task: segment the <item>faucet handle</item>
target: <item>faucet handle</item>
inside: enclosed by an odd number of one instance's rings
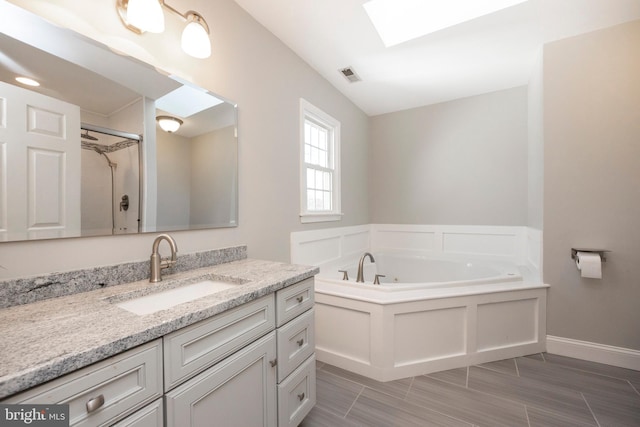
[[[348,275],[348,271],[346,270],[339,270],[337,271],[343,273],[342,281],[343,280],[344,280],[348,281],[349,279]]]
[[[379,278],[382,277],[386,277],[385,275],[377,274],[376,274],[373,282],[374,286],[375,284],[379,285],[380,283]]]
[[[175,265],[177,260],[176,259],[172,257],[172,258],[167,257],[165,258],[161,258],[160,263],[160,268],[163,269],[171,268]]]

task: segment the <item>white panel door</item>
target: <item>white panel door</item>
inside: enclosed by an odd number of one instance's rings
[[[19,240],[37,238],[69,237],[80,235],[80,148],[80,107],[0,81],[0,240]]]

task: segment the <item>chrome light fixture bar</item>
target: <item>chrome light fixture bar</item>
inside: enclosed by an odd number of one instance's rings
[[[161,0],[116,0],[116,7],[120,18],[126,28],[138,34],[149,32],[160,33],[164,31],[164,18],[163,7],[178,16],[187,23],[182,34],[181,45],[184,52],[191,56],[202,59],[209,57],[211,53],[210,30],[204,18],[199,13],[190,10],[183,14]]]

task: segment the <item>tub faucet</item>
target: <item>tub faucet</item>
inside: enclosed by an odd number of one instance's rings
[[[150,277],[149,281],[152,283],[158,282],[162,280],[161,270],[167,268],[173,267],[176,262],[178,249],[175,241],[169,234],[161,234],[154,240],[150,260]],[[162,259],[162,258],[159,252],[159,246],[162,240],[166,240],[169,244],[171,249],[171,258]]]
[[[375,260],[372,254],[366,251],[360,259],[359,262],[357,274],[357,278],[356,282],[363,283],[364,283],[363,266],[365,258],[368,257],[372,263],[375,263]]]

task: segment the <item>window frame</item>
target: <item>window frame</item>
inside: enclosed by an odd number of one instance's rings
[[[300,97],[300,122],[299,126],[300,130],[299,134],[300,160],[300,219],[302,223],[324,222],[341,220],[343,215],[341,211],[341,185],[340,162],[340,151],[341,123],[337,120],[312,104],[304,99]],[[328,151],[333,158],[333,168],[322,168],[325,170],[331,170],[332,179],[331,192],[331,203],[332,209],[329,211],[309,210],[307,207],[307,166],[310,165],[305,162],[305,125],[308,120],[328,130],[330,135]]]

